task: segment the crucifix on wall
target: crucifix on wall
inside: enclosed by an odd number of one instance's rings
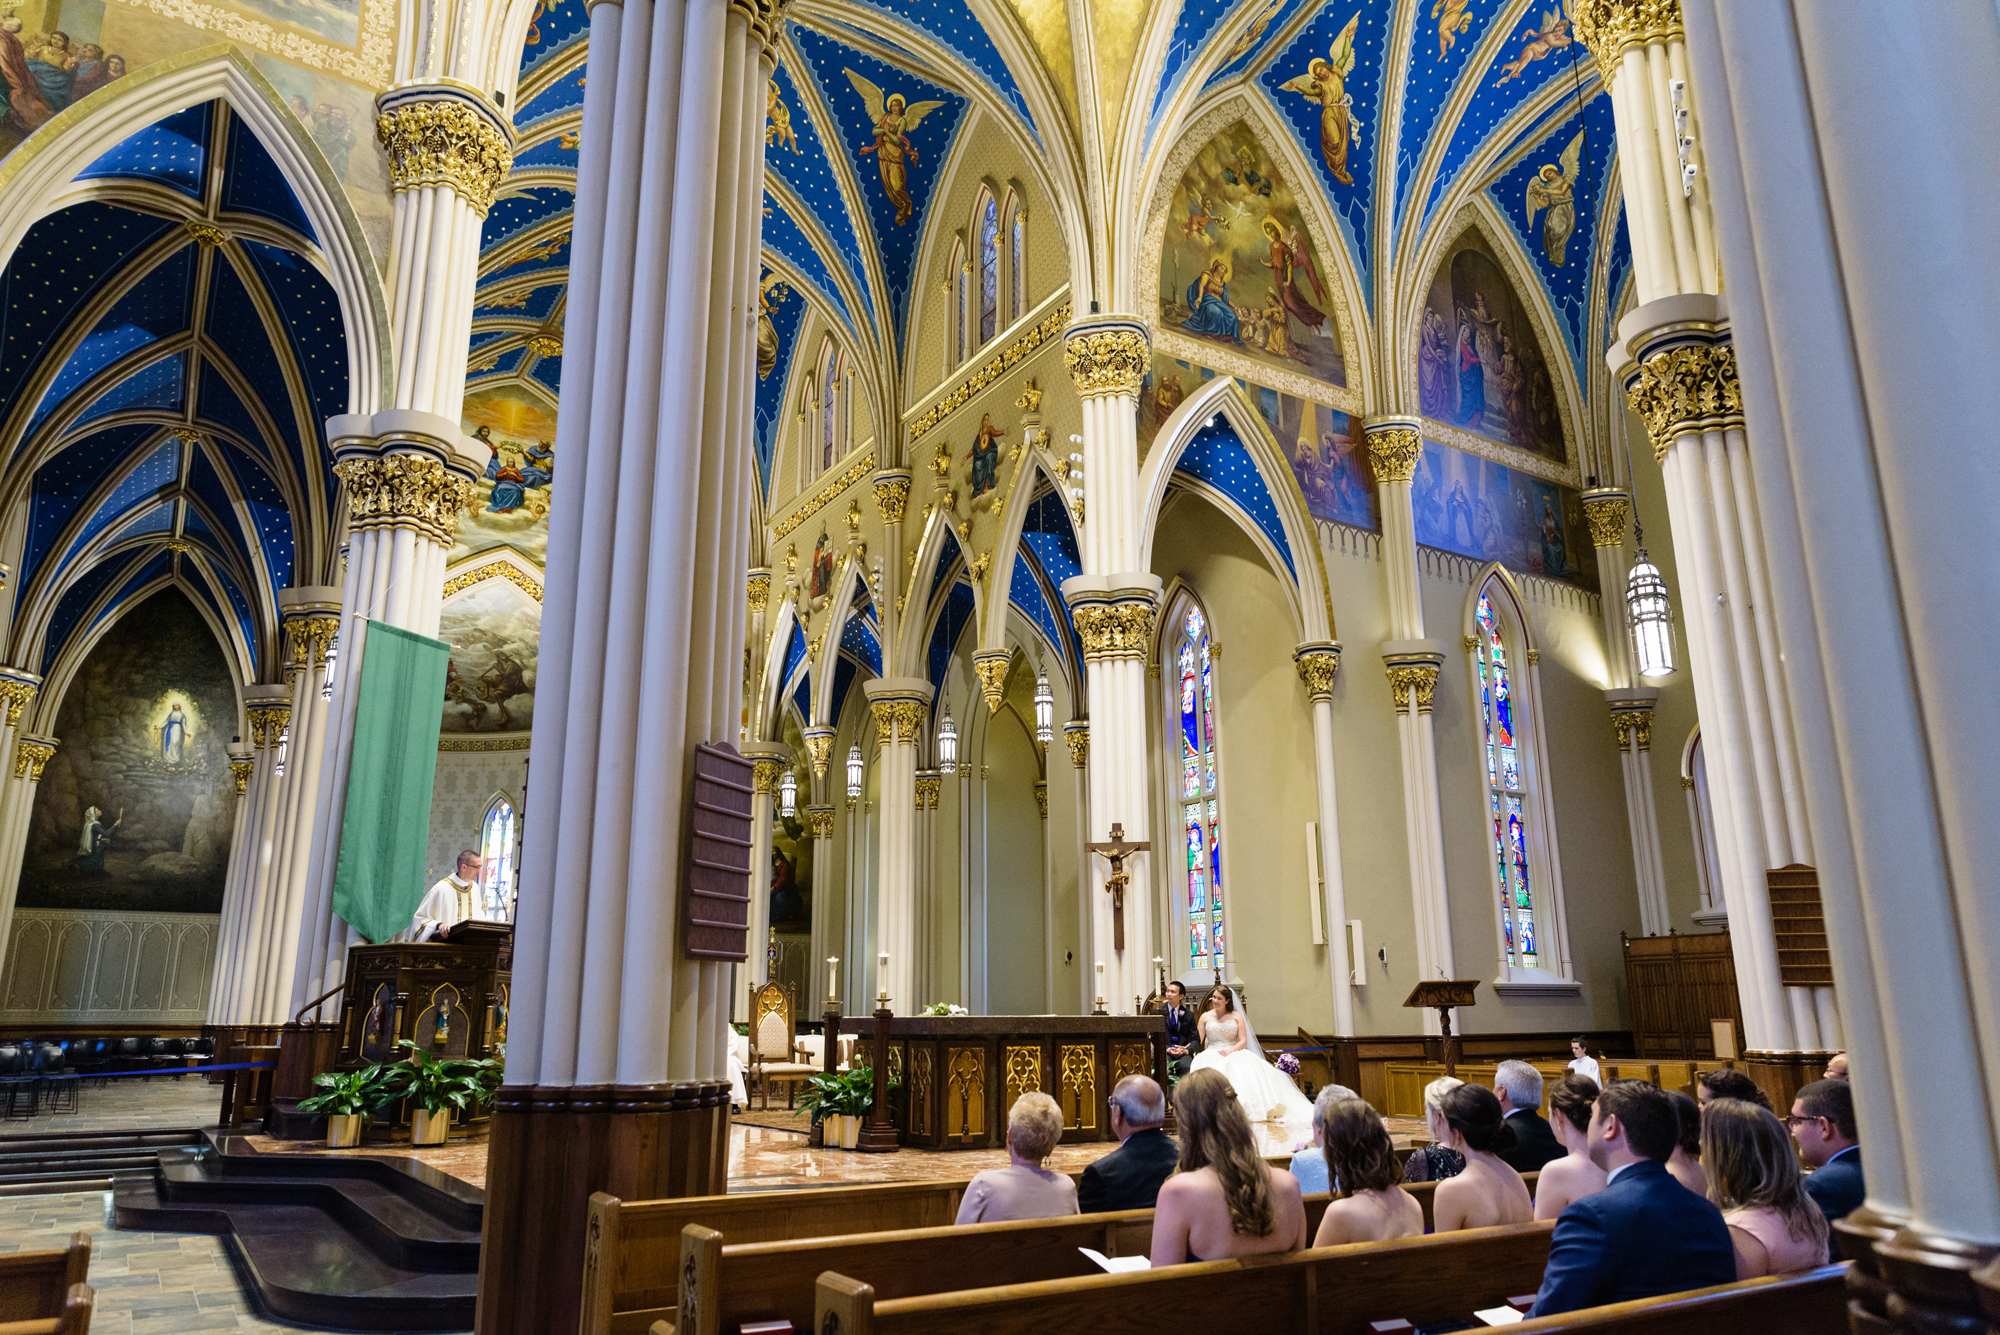
[[[1150,848],[1149,842],[1126,842],[1123,836],[1122,823],[1113,823],[1110,829],[1111,841],[1087,844],[1089,850],[1106,857],[1110,865],[1110,872],[1106,880],[1105,890],[1112,896],[1114,949],[1121,951],[1125,948],[1124,917],[1124,891],[1131,878],[1124,868],[1124,861],[1137,852],[1146,851]]]

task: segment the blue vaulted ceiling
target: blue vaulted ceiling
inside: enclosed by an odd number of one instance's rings
[[[219,101],[178,112],[127,138],[78,175],[110,196],[76,203],[34,223],[0,275],[0,427],[7,489],[29,503],[13,593],[8,660],[46,674],[74,641],[171,580],[209,613],[248,682],[274,666],[277,590],[332,578],[331,509],[337,485],[322,441],[324,420],[349,408],[348,353],[344,319],[305,210],[255,133]]]

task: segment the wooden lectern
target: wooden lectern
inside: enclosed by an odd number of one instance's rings
[[[1443,1058],[1447,1077],[1454,1077],[1459,1045],[1452,1033],[1451,1008],[1474,1005],[1477,980],[1441,980],[1420,981],[1402,1004],[1407,1008],[1437,1008],[1440,1017],[1443,1041]]]

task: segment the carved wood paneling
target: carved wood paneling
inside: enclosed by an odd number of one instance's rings
[[[0,1023],[97,1023],[132,1026],[201,1024],[206,1019],[220,915],[135,913],[97,910],[19,909],[7,945],[4,994],[0,994]]]

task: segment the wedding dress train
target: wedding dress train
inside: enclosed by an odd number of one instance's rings
[[[1310,1123],[1313,1106],[1292,1080],[1248,1045],[1220,1056],[1215,1049],[1236,1044],[1241,1031],[1237,1017],[1233,1014],[1220,1019],[1210,1018],[1205,1041],[1209,1046],[1194,1058],[1190,1070],[1217,1069],[1229,1080],[1252,1123],[1268,1120]]]

